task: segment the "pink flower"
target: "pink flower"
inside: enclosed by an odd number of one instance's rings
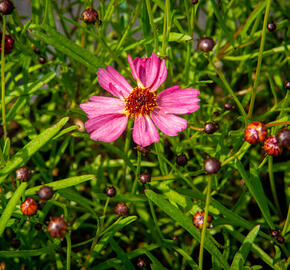
[[[167,76],[167,71],[164,60],[159,59],[157,55],[153,53],[151,57],[147,58],[135,58],[133,62],[130,55],[128,55],[128,60],[133,77],[137,80],[137,85],[134,89],[121,74],[112,67],[102,68],[98,69],[98,78],[99,84],[117,98],[107,97],[91,96],[90,101],[80,105],[83,111],[87,113],[89,119],[85,124],[86,129],[91,135],[91,139],[98,141],[111,142],[119,138],[125,129],[129,118],[135,118],[133,130],[133,139],[135,143],[144,147],[159,141],[159,135],[156,126],[164,133],[169,136],[176,136],[178,133],[187,128],[187,121],[177,116],[179,114],[187,114],[196,111],[199,107],[197,96],[201,93],[196,89],[190,88],[184,89],[180,89],[178,85],[170,87],[157,95],[156,91],[165,80]]]

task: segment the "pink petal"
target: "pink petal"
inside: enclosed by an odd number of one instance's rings
[[[88,132],[91,133],[91,139],[98,141],[109,142],[111,142],[119,138],[127,126],[128,118],[125,114],[105,114],[107,115],[102,115],[89,119],[85,124],[85,126]]]
[[[112,67],[108,66],[107,70],[103,68],[98,69],[97,76],[98,74],[98,81],[101,86],[106,90],[110,92],[113,95],[122,98],[126,98],[130,93],[133,89],[123,76],[117,71]]]
[[[157,101],[158,105],[162,110],[163,112],[171,114],[184,114],[191,113],[195,111],[199,108],[199,104],[198,103],[199,99],[196,97],[201,93],[196,89],[191,88],[187,89],[179,89],[179,86],[174,86],[172,87],[167,89],[161,92],[157,97]]]
[[[170,136],[174,136],[178,135],[178,133],[187,128],[187,121],[184,119],[180,117],[171,114],[167,114],[165,113],[161,110],[156,110],[151,112],[151,117],[154,122],[159,129],[165,134]]]
[[[136,57],[133,62],[132,59],[129,55],[128,58],[129,63],[132,73],[133,76],[137,81],[141,81],[142,85],[146,87],[148,87],[153,91],[159,88],[159,86],[163,83],[166,78],[167,74],[167,71],[164,58],[162,61],[154,52],[151,57],[147,58],[140,58]]]
[[[141,146],[145,147],[152,144],[154,142],[158,142],[159,140],[159,135],[157,130],[149,116],[141,116],[135,118],[133,130],[133,139],[135,143]]]
[[[92,118],[98,116],[106,114],[116,114],[124,112],[125,103],[120,99],[108,97],[91,96],[93,97],[90,97],[90,102],[87,102],[80,105],[83,111],[87,113],[88,114],[88,118]]]

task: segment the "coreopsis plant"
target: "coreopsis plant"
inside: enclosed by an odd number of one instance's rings
[[[86,129],[91,135],[91,139],[98,141],[111,142],[120,137],[127,125],[129,118],[134,118],[133,139],[135,143],[144,147],[159,141],[159,135],[156,126],[164,133],[169,136],[176,136],[178,133],[187,128],[187,121],[182,118],[175,115],[192,113],[199,108],[199,100],[197,97],[200,93],[197,89],[191,88],[182,89],[177,85],[164,90],[158,95],[157,90],[167,77],[167,71],[164,58],[162,61],[154,52],[150,58],[135,58],[134,62],[129,54],[128,59],[133,78],[137,81],[137,87],[132,87],[120,73],[110,66],[98,69],[98,81],[101,86],[115,97],[91,96],[90,101],[79,105],[87,114],[89,119],[85,124]]]

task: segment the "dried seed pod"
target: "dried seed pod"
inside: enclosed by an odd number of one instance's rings
[[[14,6],[12,2],[8,0],[4,0],[0,2],[0,11],[2,14],[3,15],[7,15],[11,14],[15,7]]]
[[[225,111],[226,110],[232,110],[233,108],[233,104],[230,102],[228,102],[224,104]]]
[[[204,125],[204,132],[208,134],[212,134],[216,132],[219,127],[218,125],[212,122],[206,122]]]
[[[205,37],[201,38],[198,42],[198,46],[199,50],[203,51],[204,52],[208,52],[212,50],[215,45],[215,43],[212,38],[208,37]]]
[[[47,60],[46,59],[45,57],[39,57],[38,61],[39,61],[40,64],[45,64]]]
[[[201,212],[197,211],[197,212],[193,217],[193,222],[194,226],[198,228],[200,231],[203,227],[204,222],[204,218],[205,212],[203,211]],[[207,228],[211,228],[212,227],[211,223],[212,219],[212,216],[208,214],[207,221],[207,225],[206,223]]]
[[[276,237],[276,240],[279,242],[277,243],[283,244],[285,241],[284,237],[283,237],[280,235]]]
[[[267,29],[268,27],[269,32],[272,32],[276,30],[276,24],[272,21],[267,24]]]
[[[141,174],[140,177],[140,182],[143,184],[149,183],[151,180],[151,175],[149,174]]]
[[[277,136],[278,142],[282,147],[290,150],[290,129],[283,128],[285,129],[281,129],[278,133]]]
[[[58,238],[63,239],[67,231],[67,225],[63,218],[61,217],[57,217],[51,219],[48,224],[47,230],[51,236],[51,237],[56,238]]]
[[[138,258],[137,265],[138,268],[145,268],[146,267],[146,263],[144,259],[142,258]]]
[[[116,205],[115,210],[116,215],[121,216],[126,216],[128,211],[128,208],[126,204],[122,202],[120,202]]]
[[[29,180],[31,176],[31,172],[29,168],[27,167],[21,167],[16,170],[16,177],[19,181],[24,182],[28,181]]]
[[[12,51],[14,47],[14,41],[10,35],[5,35],[4,52],[6,54],[10,54]],[[2,32],[0,32],[0,53],[2,49]]]
[[[249,143],[254,145],[258,143],[260,143],[264,141],[267,135],[267,129],[265,125],[259,122],[255,121],[251,123],[250,123],[245,130],[245,140]]]
[[[271,234],[271,237],[275,238],[280,235],[280,231],[278,230],[272,230],[270,234]]]
[[[187,165],[188,160],[185,154],[181,153],[183,154],[181,154],[176,157],[176,161],[177,165],[181,166],[183,167]]]
[[[20,208],[22,213],[26,216],[30,216],[35,214],[38,208],[37,202],[36,202],[34,198],[30,197],[29,197],[21,204]]]
[[[98,19],[98,14],[96,10],[92,8],[87,8],[89,9],[84,10],[81,14],[83,21],[88,24],[94,24]]]
[[[213,158],[209,158],[204,162],[204,166],[205,170],[208,174],[212,174],[216,173],[220,170],[221,166],[220,162],[217,159]]]
[[[107,187],[106,189],[106,193],[108,197],[114,197],[116,194],[116,190],[112,185],[111,187]]]
[[[281,154],[283,149],[279,144],[277,139],[276,136],[270,136],[265,140],[264,145],[264,149],[268,155],[277,156]]]
[[[290,81],[286,81],[284,84],[286,89],[289,90],[290,88]]]
[[[44,186],[40,188],[38,192],[37,190],[37,195],[39,196],[40,200],[45,201],[46,201],[52,198],[53,194],[54,194],[53,189],[53,188],[48,186]]]

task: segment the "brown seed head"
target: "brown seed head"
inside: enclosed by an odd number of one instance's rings
[[[12,2],[8,0],[4,0],[0,2],[0,11],[2,14],[3,15],[7,15],[11,14],[14,9],[14,6]]]
[[[53,189],[53,188],[48,186],[45,186],[41,187],[37,193],[38,197],[39,195],[40,200],[45,201],[46,201],[52,198],[53,194],[54,194]]]
[[[203,51],[204,52],[208,52],[212,50],[215,45],[215,43],[212,38],[208,37],[205,37],[201,38],[198,42],[198,46],[199,50]]]
[[[128,208],[126,204],[122,202],[120,202],[116,205],[115,210],[115,212],[117,216],[126,216],[128,211]]]
[[[177,165],[181,166],[183,167],[187,165],[188,160],[185,154],[181,153],[183,154],[181,154],[176,157],[176,161]]]
[[[283,149],[279,144],[277,139],[276,136],[270,136],[265,140],[264,145],[264,149],[268,155],[277,156],[281,154]]]
[[[276,24],[272,21],[273,22],[269,22],[267,25],[267,29],[268,27],[269,32],[272,32],[276,30]]]
[[[277,135],[278,142],[282,147],[290,150],[290,129],[285,128],[281,130],[280,130],[278,134]]]
[[[204,162],[204,166],[205,170],[208,174],[212,174],[217,173],[220,169],[221,165],[219,161],[217,159],[213,158],[209,158]]]
[[[260,143],[264,141],[267,135],[267,130],[266,126],[259,122],[255,121],[251,123],[250,123],[245,130],[245,140],[249,143],[254,145],[258,143]]]
[[[10,54],[12,51],[14,47],[14,41],[10,35],[5,35],[4,49],[4,53],[6,54]],[[0,32],[0,53],[2,49],[2,32]]]
[[[151,175],[149,174],[141,174],[140,177],[140,181],[143,185],[144,184],[151,182]]]
[[[83,21],[88,24],[94,24],[98,19],[98,14],[96,10],[92,8],[91,8],[84,10],[81,14]]]
[[[55,217],[57,218],[52,218],[49,222],[47,229],[47,230],[51,236],[51,237],[55,238],[59,238],[63,239],[64,235],[65,236],[67,229],[67,225],[63,218],[61,217]]]
[[[193,222],[194,226],[198,228],[200,231],[203,227],[204,222],[204,218],[205,212],[204,211],[200,212],[198,211],[193,217]],[[212,216],[210,215],[208,215],[207,220],[207,225],[206,223],[207,228],[208,228],[212,227],[211,223],[212,219]]]
[[[16,170],[16,177],[19,181],[24,182],[28,181],[29,180],[31,176],[31,172],[29,168],[27,167],[21,167]]]
[[[106,189],[106,193],[108,197],[114,197],[116,194],[116,190],[112,185],[111,187],[107,187]]]
[[[22,213],[26,216],[30,216],[35,214],[38,208],[37,202],[36,202],[34,198],[30,197],[28,198],[21,204],[20,208]]]
[[[216,132],[219,127],[218,125],[212,122],[206,122],[204,125],[204,132],[208,134],[212,134]]]

